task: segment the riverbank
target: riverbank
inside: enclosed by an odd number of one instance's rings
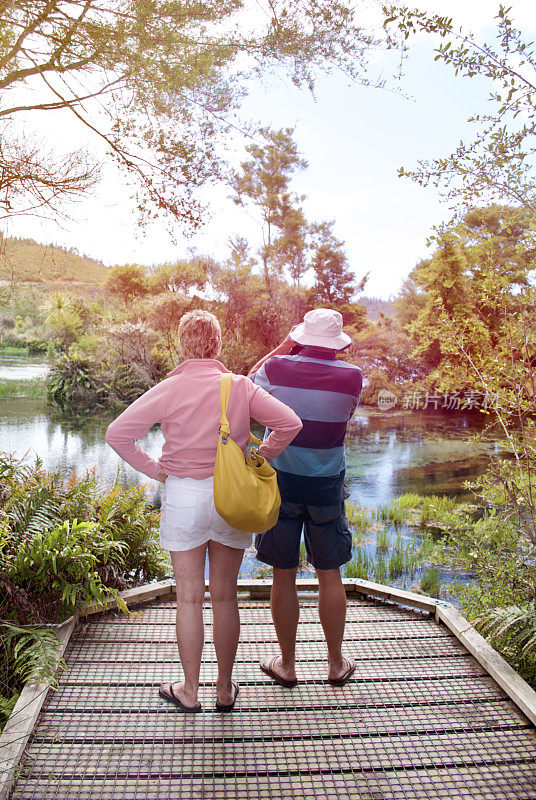
[[[10,379],[0,378],[0,400],[30,399],[35,400],[46,400],[46,381],[42,378],[38,378],[26,380],[22,379]]]

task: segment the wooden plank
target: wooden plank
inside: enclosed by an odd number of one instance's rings
[[[383,705],[424,704],[462,702],[505,699],[505,694],[490,677],[475,677],[468,678],[454,678],[375,682],[354,681],[341,688],[332,687],[324,683],[312,683],[300,684],[292,690],[284,689],[270,681],[242,685],[240,695],[240,709],[289,710],[304,708],[326,708],[349,707],[356,708]],[[46,707],[50,711],[61,711],[87,707],[95,711],[133,711],[143,713],[171,707],[158,697],[158,684],[151,686],[144,685],[120,686],[64,685],[53,693]],[[200,686],[200,701],[208,708],[212,708],[214,701],[214,686]]]
[[[156,778],[171,775],[187,778],[204,775],[265,772],[277,775],[283,764],[285,772],[330,770],[335,763],[343,764],[345,769],[368,770],[382,770],[387,763],[391,769],[423,767],[443,767],[475,765],[492,761],[506,765],[525,762],[536,768],[536,732],[528,729],[427,734],[421,733],[374,737],[319,738],[312,741],[305,738],[274,740],[264,737],[262,749],[257,740],[243,739],[238,722],[231,741],[210,741],[210,746],[196,737],[203,732],[203,715],[194,715],[180,744],[181,757],[177,759],[177,742],[157,747],[153,741],[143,743],[120,741],[99,744],[98,748],[92,743],[72,743],[67,747],[61,743],[32,743],[28,748],[24,764],[29,776],[34,779],[54,772],[102,778],[113,775],[127,777],[130,771]]]
[[[333,708],[328,716],[322,710],[314,711],[289,710],[283,714],[253,710],[241,710],[239,720],[236,715],[219,717],[215,714],[206,714],[200,734],[206,741],[234,739],[238,728],[241,738],[259,741],[260,734],[271,739],[304,738],[305,730],[308,737],[361,736],[428,731],[432,732],[527,727],[530,723],[511,701],[487,701],[467,704],[449,704],[434,706],[412,706],[396,708],[375,708],[373,716],[367,709]],[[151,712],[143,715],[112,713],[97,714],[90,711],[83,713],[75,712],[48,712],[40,724],[33,738],[34,743],[45,741],[59,743],[80,742],[84,739],[94,741],[154,741],[171,743],[191,736],[192,731],[189,718],[182,714]]]
[[[16,768],[23,753],[49,690],[45,684],[26,683],[0,736],[0,800],[6,798],[12,786]],[[77,617],[71,617],[65,624],[56,628],[55,632],[59,639],[58,652],[59,656],[63,655],[70,637],[77,623]]]
[[[137,663],[108,661],[79,662],[70,659],[68,671],[63,674],[60,680],[60,685],[81,685],[88,684],[117,685],[156,684],[171,677],[176,680],[183,674],[178,655],[173,660]],[[474,659],[468,655],[454,655],[447,658],[404,658],[391,661],[380,659],[360,662],[355,677],[360,680],[382,680],[398,678],[402,679],[486,675],[486,670]],[[327,663],[323,661],[301,661],[296,664],[298,678],[303,681],[314,681],[323,680],[327,673]],[[237,665],[234,673],[237,680],[244,682],[254,682],[267,679],[260,670],[258,662],[242,662]],[[217,666],[215,662],[203,662],[201,666],[200,679],[202,683],[213,683],[217,676]]]
[[[102,623],[85,627],[77,633],[75,641],[82,640],[86,642],[101,641],[113,644],[120,642],[134,642],[138,641],[167,643],[176,641],[176,632],[174,623],[150,623],[138,618],[131,621],[125,620],[122,624],[114,623],[110,624]],[[360,623],[358,627],[351,623],[346,626],[345,637],[346,648],[351,646],[349,642],[371,640],[398,640],[438,638],[450,639],[454,636],[444,628],[439,627],[433,620],[427,621],[423,620],[416,622],[407,622],[402,625],[397,622],[384,622]],[[278,642],[275,628],[270,624],[241,624],[240,641],[243,644],[255,642]],[[311,624],[306,627],[298,627],[297,642],[325,642],[325,636],[321,624]],[[212,628],[208,623],[205,627],[205,643],[212,641]]]
[[[171,579],[159,582],[147,584],[126,590],[120,593],[120,597],[126,602],[129,607],[148,602],[157,598],[166,597],[175,593],[175,583]],[[112,596],[103,602],[95,604],[89,604],[83,608],[80,614],[82,616],[89,616],[101,613],[108,610],[117,608],[117,602]]]
[[[463,654],[467,652],[455,636],[448,638],[376,640],[355,641],[345,647],[345,653],[359,661],[382,658],[387,659],[395,659],[413,657],[444,657]],[[69,651],[69,660],[88,661],[130,662],[135,663],[164,660],[174,661],[177,654],[177,645],[172,643],[118,642],[112,648],[102,641],[88,641],[80,640],[71,645]],[[237,662],[256,662],[274,654],[274,642],[239,643],[237,654]],[[321,642],[299,642],[297,650],[298,661],[326,660],[326,645]],[[203,661],[208,662],[216,662],[216,657],[213,643],[207,643],[203,651]]]
[[[436,599],[415,593],[373,582],[355,579],[357,580],[352,581],[353,592],[348,585],[347,591],[351,593],[357,593],[380,598],[387,601],[396,603],[425,610],[431,613],[435,613],[436,605],[438,601]]]
[[[422,609],[434,613],[436,606],[437,600],[426,596],[378,583],[354,579],[343,578],[343,585],[348,595],[360,594],[377,597],[393,602]],[[242,580],[238,582],[240,590],[249,590],[252,598],[261,599],[269,599],[272,579],[260,579],[254,581]],[[307,591],[318,592],[318,579],[297,579],[296,584],[299,591],[303,592]]]
[[[247,776],[212,776],[184,781],[176,777],[155,779],[136,776],[124,779],[113,778],[95,783],[91,778],[87,780],[51,775],[48,779],[19,781],[12,800],[95,800],[96,796],[110,800],[199,800],[309,800],[408,800],[459,800],[534,800],[536,785],[533,764],[492,765],[435,769],[423,768],[368,772],[361,771],[321,774],[304,773],[297,775],[280,774],[276,777],[261,775],[257,772]]]
[[[536,724],[536,693],[521,677],[451,604],[445,603],[437,606],[436,615],[459,639],[467,649],[486,669],[489,673],[534,724]]]

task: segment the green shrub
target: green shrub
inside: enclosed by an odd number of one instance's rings
[[[4,454],[0,456],[0,583],[4,582],[3,595],[8,598],[7,606],[14,615],[14,620],[39,622],[46,620],[56,621],[82,603],[96,599],[98,595],[166,576],[170,571],[169,557],[159,546],[157,531],[159,513],[147,505],[141,487],[124,488],[117,484],[108,488],[92,470],[79,480],[74,473],[67,482],[61,475],[44,471],[38,459],[32,466]],[[5,603],[0,600],[0,610],[5,615]]]
[[[87,603],[99,603],[114,590],[104,585],[97,571],[98,563],[106,564],[112,551],[116,560],[123,560],[124,547],[106,536],[104,531],[94,522],[78,522],[75,518],[72,522],[67,520],[49,530],[37,533],[14,549],[4,540],[0,545],[0,557],[3,576],[36,600],[41,607],[56,609],[59,616],[66,616]]]
[[[532,601],[522,606],[513,605],[502,608],[489,609],[480,613],[472,622],[478,630],[487,637],[492,644],[535,689],[536,687],[536,603]]]

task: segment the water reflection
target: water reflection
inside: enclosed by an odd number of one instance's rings
[[[132,485],[147,483],[148,496],[152,499],[160,494],[160,486],[132,468],[120,459],[104,440],[105,431],[113,416],[108,414],[88,415],[81,419],[68,419],[52,413],[44,401],[18,399],[0,402],[0,418],[1,426],[0,449],[13,453],[17,457],[27,456],[31,461],[38,455],[46,469],[68,475],[74,470],[80,475],[94,467],[107,483],[111,483],[118,477],[122,483]],[[149,432],[141,446],[154,458],[160,457],[163,440],[160,430],[155,428]]]
[[[23,380],[30,380],[45,377],[50,368],[49,364],[43,360],[43,356],[39,354],[18,354],[14,355],[6,354],[0,354],[0,379]]]
[[[387,503],[394,497],[406,492],[432,493],[464,496],[463,482],[480,474],[487,462],[487,452],[497,448],[493,441],[485,441],[472,444],[467,440],[484,423],[479,415],[399,412],[379,413],[362,408],[349,426],[346,447],[347,469],[347,487],[353,502],[371,508]],[[108,414],[86,416],[81,419],[71,420],[52,413],[43,401],[17,399],[0,402],[1,448],[18,456],[40,457],[47,469],[69,474],[74,468],[78,474],[94,467],[109,484],[118,476],[121,483],[132,484],[149,483],[149,494],[159,493],[159,487],[124,463],[104,441],[105,429],[113,417]],[[155,459],[160,455],[163,439],[159,429],[155,428],[143,439],[142,446]]]
[[[353,501],[367,507],[374,507],[387,503],[394,497],[407,492],[464,496],[463,482],[481,473],[487,463],[487,452],[496,449],[496,443],[487,439],[474,444],[468,441],[484,424],[483,414],[399,411],[395,412],[380,412],[363,408],[359,410],[349,426],[346,444],[347,472],[347,487]]]

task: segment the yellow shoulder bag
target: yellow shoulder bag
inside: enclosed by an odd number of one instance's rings
[[[231,374],[227,373],[221,376],[220,391],[221,415],[214,474],[214,498],[216,510],[230,525],[239,530],[247,532],[261,533],[274,526],[278,518],[281,500],[275,471],[263,457],[259,456],[256,450],[252,449],[246,459],[242,450],[230,436],[230,427],[227,414],[231,385]],[[260,444],[261,440],[251,434],[248,443]]]

